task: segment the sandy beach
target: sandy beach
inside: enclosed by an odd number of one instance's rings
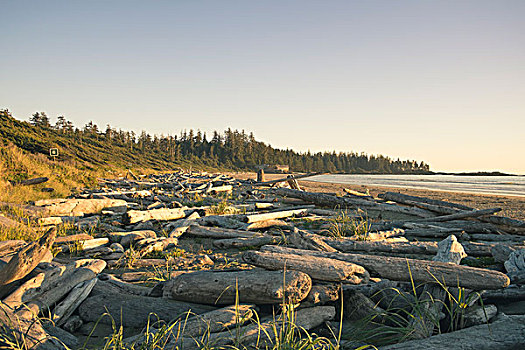
[[[368,190],[371,195],[376,196],[381,193],[388,192],[396,192],[405,194],[458,203],[478,209],[499,208],[503,210],[497,214],[516,219],[525,220],[525,198],[521,197],[491,195],[429,190],[408,188],[400,188],[358,185],[318,182],[303,180],[297,180],[304,190],[314,192],[337,193],[343,194],[345,188],[361,192],[365,192]],[[234,176],[241,179],[256,178],[256,173],[235,173]],[[281,178],[287,175],[279,174],[266,174],[266,180],[271,180]]]

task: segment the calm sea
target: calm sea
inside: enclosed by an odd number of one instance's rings
[[[408,188],[416,188],[434,190],[499,195],[508,195],[525,197],[525,176],[467,176],[445,175],[320,175],[306,179],[312,181],[348,184]]]

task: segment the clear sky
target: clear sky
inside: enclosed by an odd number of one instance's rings
[[[92,120],[102,128],[108,123],[117,128],[161,134],[179,134],[182,129],[223,130],[229,127],[254,132],[257,139],[280,148],[291,148],[298,151],[352,151],[387,155],[394,158],[424,160],[436,171],[496,170],[525,174],[525,1],[490,0],[336,1],[245,1],[214,0],[206,1],[12,1],[0,0],[2,19],[0,26],[0,108],[9,108],[15,117],[26,120],[34,111],[46,111],[53,121],[60,113],[80,127]]]

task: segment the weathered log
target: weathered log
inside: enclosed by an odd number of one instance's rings
[[[82,282],[73,288],[69,294],[54,308],[53,312],[52,321],[58,326],[63,325],[67,320],[83,301],[87,298],[94,286],[97,282],[98,278],[94,278],[87,281]]]
[[[403,281],[410,282],[412,278],[415,283],[431,283],[439,281],[445,285],[451,287],[462,287],[475,290],[494,289],[500,289],[508,286],[510,282],[509,278],[501,272],[459,265],[457,266],[446,263],[413,259],[359,254],[318,252],[306,250],[302,250],[269,245],[261,247],[261,251],[269,251],[287,254],[311,255],[321,257],[326,257],[354,263],[364,267],[371,275],[396,281]]]
[[[65,350],[67,349],[50,336],[43,328],[39,320],[33,317],[29,318],[24,317],[14,314],[11,309],[0,302],[0,333],[2,336],[0,339],[0,347],[7,349],[11,349],[15,346],[20,346],[21,349],[48,350]]]
[[[245,215],[247,216],[242,220],[248,224],[262,221],[274,219],[286,218],[294,216],[306,214],[309,208],[302,208],[298,209],[281,211],[276,211],[267,213],[259,214]]]
[[[387,192],[379,195],[379,197],[390,201],[394,201],[398,203],[410,205],[427,204],[435,207],[433,208],[443,208],[441,209],[434,209],[432,210],[443,214],[450,214],[454,212],[450,210],[459,211],[470,211],[474,210],[474,208],[455,203],[438,200],[429,199],[429,198],[408,195],[399,193],[391,192]]]
[[[494,322],[489,324],[485,324],[468,328],[453,332],[436,335],[426,339],[409,341],[379,348],[383,350],[425,350],[429,349],[442,350],[456,349],[469,350],[515,349],[521,349],[525,347],[525,316],[519,316],[505,316]]]
[[[74,243],[80,241],[86,241],[91,240],[94,238],[92,236],[84,233],[80,233],[82,234],[77,234],[66,236],[61,236],[56,238],[54,244],[57,245],[65,245]]]
[[[174,220],[182,218],[186,216],[184,208],[177,208],[173,209],[165,208],[159,208],[161,209],[145,210],[147,211],[132,210],[128,211],[123,215],[123,219],[124,223],[128,224],[132,224],[145,221],[152,220],[165,221]]]
[[[259,349],[266,349],[274,347],[275,337],[281,333],[283,327],[289,327],[292,322],[299,329],[309,330],[318,326],[327,321],[332,320],[335,316],[335,308],[332,306],[319,306],[315,307],[301,309],[294,311],[294,320],[284,320],[282,315],[277,319],[241,327],[238,333],[229,331],[229,332],[212,333],[202,342],[197,342],[197,346],[207,343],[213,344],[218,347],[224,347],[237,341],[241,344],[248,345],[252,348]],[[236,340],[236,334],[241,335]]]
[[[10,290],[9,284],[21,279],[34,269],[46,255],[48,255],[56,237],[56,228],[51,228],[38,240],[27,245],[16,253],[7,264],[0,269],[0,298],[4,297],[6,293]]]
[[[481,306],[479,305],[467,309],[464,314],[463,324],[463,328],[475,326],[483,324],[487,324],[498,312],[496,305],[485,305]]]
[[[187,217],[183,219],[181,219],[167,226],[166,229],[172,231],[169,233],[169,237],[173,237],[177,238],[179,237],[186,232],[191,225],[196,223],[196,220],[200,218],[199,212],[195,211]]]
[[[268,220],[260,221],[249,224],[245,229],[250,231],[264,229],[272,227],[276,227],[284,230],[287,229],[293,229],[293,225],[282,220],[276,219],[272,219]]]
[[[44,272],[39,274],[34,278],[27,281],[14,292],[4,299],[4,302],[12,308],[17,308],[17,315],[23,316],[27,316],[28,314],[37,315],[43,310],[47,310],[62,298],[77,285],[85,281],[95,278],[97,274],[103,270],[106,264],[103,260],[91,259],[83,259],[71,263],[66,266],[61,266]]]
[[[297,248],[329,252],[336,252],[337,250],[328,244],[324,242],[322,236],[317,235],[301,230],[295,229],[293,233],[288,237],[288,242]]]
[[[505,302],[521,300],[525,300],[525,285],[511,285],[505,289],[493,290],[487,290],[482,292],[482,298],[485,303],[492,302]]]
[[[36,178],[23,180],[17,181],[9,181],[14,185],[34,185],[44,183],[48,181],[49,179],[46,177],[38,177]]]
[[[152,288],[137,284],[128,283],[110,274],[103,273],[98,276],[98,281],[96,285],[95,285],[91,294],[93,295],[100,294],[113,294],[117,295],[122,294],[126,295],[130,294],[135,295],[142,295],[146,296],[151,294]]]
[[[177,320],[177,324],[171,326],[171,332],[162,340],[168,342],[163,348],[174,349],[179,345],[179,349],[184,347],[185,343],[192,343],[190,338],[200,336],[206,333],[214,333],[223,331],[234,326],[241,325],[252,318],[255,305],[241,304],[239,305],[234,305],[211,311],[198,315],[189,315],[190,318],[182,317]],[[125,339],[125,343],[132,343],[136,346],[144,343],[147,335],[139,334],[139,335]],[[148,333],[150,337],[158,333],[158,330],[153,330]],[[184,343],[180,336],[182,335],[185,339]]]
[[[353,284],[367,283],[369,277],[368,272],[362,267],[358,265],[333,259],[324,258],[309,256],[304,256],[289,254],[284,254],[267,252],[249,251],[244,253],[242,258],[244,262],[271,270],[281,270],[286,269],[304,272],[313,279],[321,281],[339,282]]]
[[[260,237],[260,233],[253,232],[242,230],[229,229],[225,228],[210,227],[191,225],[186,232],[187,235],[198,237],[209,238],[222,239],[245,238]]]
[[[34,204],[37,206],[42,206],[48,216],[64,216],[75,215],[75,216],[87,214],[95,214],[106,208],[113,207],[126,206],[127,202],[123,200],[109,199],[70,199],[64,200],[65,199],[54,202],[50,202],[38,201]]]
[[[141,328],[146,326],[149,318],[151,325],[158,321],[162,321],[169,322],[186,313],[199,314],[213,310],[212,306],[201,305],[159,298],[126,294],[112,294],[98,294],[87,298],[79,307],[79,314],[84,322],[95,322],[99,320],[105,324],[112,324],[112,318],[116,324],[126,327],[130,327]],[[107,312],[111,317],[100,317]]]
[[[433,217],[434,213],[417,208],[407,208],[399,206],[373,202],[364,199],[345,197],[339,197],[321,193],[317,193],[281,188],[273,190],[275,193],[284,196],[299,198],[322,206],[326,206],[344,208],[351,207],[372,208],[379,211],[399,213],[426,218]]]
[[[312,285],[311,279],[307,274],[297,271],[277,271],[249,270],[248,271],[220,272],[201,271],[194,273],[177,276],[165,285],[163,291],[164,297],[184,301],[191,301],[206,304],[226,305],[236,303],[236,292],[241,303],[271,304],[289,300],[298,302],[307,297]]]
[[[288,181],[289,178],[287,176],[286,178],[282,178],[264,182],[257,182],[252,186],[259,186],[272,185],[277,183],[284,182]],[[300,179],[314,176],[318,175],[322,175],[324,173],[318,172],[316,173],[310,173],[302,175],[294,176],[295,179]]]
[[[308,295],[301,303],[301,307],[307,307],[320,306],[330,302],[338,301],[339,297],[340,289],[340,285],[336,284],[323,284],[321,285],[313,285]]]
[[[128,248],[133,244],[143,239],[150,238],[154,239],[158,237],[155,232],[151,230],[141,230],[139,231],[126,232],[120,233],[114,233],[110,234],[110,238],[112,242],[118,242],[124,247]],[[116,238],[120,236],[120,239]]]
[[[218,248],[223,249],[235,248],[258,247],[269,244],[277,244],[282,240],[278,237],[265,234],[260,234],[260,235],[249,237],[245,237],[225,239],[215,240],[213,241],[213,245]]]
[[[360,292],[355,290],[346,290],[343,294],[343,299],[342,303],[343,307],[343,316],[345,320],[356,321],[367,318],[375,318],[376,323],[379,319],[381,313],[385,311],[379,307],[366,296]]]
[[[246,229],[247,224],[237,220],[237,216],[231,215],[210,215],[212,216],[207,216],[197,219],[197,224],[205,226],[218,226],[223,228],[232,229]]]
[[[501,211],[501,208],[491,208],[489,209],[475,210],[459,212],[454,214],[445,215],[431,218],[417,220],[416,222],[440,222],[449,221],[467,218],[473,218],[492,214]]]
[[[22,240],[9,240],[5,241],[1,241],[0,244],[0,258],[2,258],[19,251],[19,250],[27,244],[26,241]]]
[[[109,243],[109,239],[107,238],[97,238],[93,239],[77,241],[75,244],[78,249],[83,250],[89,250],[99,248],[104,246]],[[63,245],[62,248],[62,252],[69,252],[70,248],[69,245]]]
[[[344,253],[360,252],[377,253],[375,252],[402,254],[414,254],[435,255],[438,251],[438,243],[434,242],[405,242],[377,241],[359,241],[346,238],[340,239],[323,238],[324,242],[336,249]],[[472,256],[492,256],[491,252],[492,246],[487,244],[477,243],[465,243],[464,246],[466,253]]]

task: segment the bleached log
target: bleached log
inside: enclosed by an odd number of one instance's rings
[[[303,208],[299,209],[281,211],[278,211],[260,214],[246,215],[247,216],[242,220],[248,224],[267,220],[276,219],[287,218],[289,217],[302,215],[307,214],[308,208]]]
[[[379,197],[390,201],[394,201],[398,203],[410,205],[419,205],[426,204],[431,205],[424,208],[443,214],[451,214],[458,211],[470,211],[474,210],[474,208],[455,203],[438,200],[435,200],[423,197],[415,196],[392,192],[388,192],[379,195]]]
[[[264,234],[260,234],[250,237],[245,237],[214,240],[213,243],[214,246],[221,249],[238,248],[255,247],[259,247],[268,244],[277,244],[282,240],[278,237]]]
[[[141,231],[136,231],[121,233],[113,233],[109,235],[112,242],[116,242],[121,244],[122,246],[127,248],[136,242],[140,241],[140,240],[149,238],[154,239],[158,237],[155,232],[151,230],[139,230]]]
[[[341,239],[332,239],[327,237],[323,238],[324,242],[336,249],[342,252],[348,253],[357,252],[377,253],[378,252],[384,253],[407,254],[414,254],[435,255],[438,251],[438,243],[434,242],[396,242],[381,240],[383,241],[360,241],[358,240],[345,238]],[[464,248],[467,253],[472,256],[491,256],[492,245],[477,243],[464,243]]]
[[[97,238],[93,239],[86,240],[80,241],[78,241],[78,248],[82,250],[86,250],[95,249],[104,246],[109,243],[109,239],[107,238]],[[62,252],[68,252],[69,250],[69,246],[67,245],[63,245],[62,248]]]
[[[37,206],[42,206],[48,216],[64,216],[75,215],[75,216],[87,214],[95,214],[106,208],[113,207],[126,206],[127,202],[123,200],[111,199],[66,199],[68,200],[57,201],[53,203],[38,201],[34,204]]]
[[[285,229],[293,229],[293,228],[292,224],[286,222],[278,219],[272,219],[268,220],[260,221],[249,224],[246,228],[246,230],[250,230],[250,231],[269,228],[272,227],[277,227],[284,230]]]
[[[257,182],[252,186],[262,186],[275,184],[280,182],[284,182],[288,181],[289,178],[287,176],[286,178],[282,178],[264,182]],[[295,179],[300,179],[314,176],[318,175],[322,175],[324,173],[318,172],[316,173],[309,173],[307,174],[294,176]]]
[[[296,229],[288,238],[289,243],[297,248],[329,252],[336,252],[337,250],[328,244],[324,242],[322,237],[318,235],[312,234],[308,232]]]
[[[16,290],[4,299],[4,303],[13,308],[17,308],[17,315],[26,315],[30,313],[37,316],[42,310],[46,310],[50,308],[77,285],[85,281],[92,279],[105,268],[106,264],[103,260],[93,259],[82,259],[71,263],[65,266],[61,266],[44,272],[29,280],[23,284]]]
[[[366,283],[369,278],[368,272],[362,267],[355,264],[327,258],[289,254],[284,254],[268,252],[248,251],[243,254],[242,258],[244,262],[270,270],[281,270],[286,269],[303,272],[307,274],[313,279],[321,281],[339,282],[344,283],[355,284]]]
[[[151,292],[152,288],[137,284],[133,284],[122,280],[110,274],[103,273],[98,276],[98,281],[93,290],[92,295],[99,294],[113,294],[117,295],[122,294],[127,295],[127,294],[148,296]]]
[[[168,322],[185,313],[189,312],[199,314],[213,310],[215,307],[159,298],[126,294],[112,294],[99,294],[88,297],[79,307],[79,314],[84,322],[97,322],[100,318],[100,322],[106,324],[112,325],[112,320],[109,316],[101,317],[104,313],[109,313],[116,324],[126,327],[142,328],[146,326],[149,318],[151,326],[158,321],[163,321]]]
[[[317,327],[327,321],[334,319],[336,312],[334,306],[316,306],[316,307],[300,309],[293,312],[296,319],[283,322],[282,315],[276,319],[257,324],[253,324],[239,328],[240,337],[236,339],[236,332],[223,332],[210,334],[204,341],[218,347],[225,347],[237,341],[245,346],[257,349],[266,349],[275,347],[276,336],[282,332],[282,327],[289,327],[292,322],[299,329],[309,330]]]
[[[525,316],[521,315],[506,316],[492,323],[472,327],[453,332],[436,335],[426,339],[409,341],[379,348],[382,350],[425,350],[429,349],[442,350],[457,348],[464,350],[481,350],[504,349],[520,349],[525,348]]]
[[[27,244],[26,241],[22,240],[8,240],[6,241],[1,241],[0,244],[0,258],[2,258],[18,251]]]
[[[13,256],[8,263],[1,268],[0,273],[0,299],[10,290],[9,284],[23,278],[38,265],[46,255],[48,255],[56,237],[56,228],[51,228],[38,240],[27,245],[18,251],[18,253]]]
[[[22,349],[47,350],[65,350],[67,349],[50,336],[43,328],[39,320],[32,317],[21,317],[15,314],[6,306],[0,303],[0,331],[2,331],[2,338],[7,341],[5,343],[0,339],[0,345],[6,349],[13,348],[19,344],[23,345]],[[8,339],[12,345],[7,344]]]
[[[340,285],[336,284],[324,284],[322,285],[313,285],[308,295],[301,303],[301,307],[305,307],[320,306],[326,304],[326,303],[335,301],[339,299]]]
[[[243,230],[239,230],[223,228],[199,226],[195,225],[191,225],[186,232],[187,235],[198,237],[208,238],[223,239],[246,238],[259,237],[261,233],[252,232]]]
[[[83,241],[92,240],[93,238],[92,236],[84,233],[80,233],[82,234],[77,234],[65,236],[61,236],[56,238],[54,244],[57,245],[65,245],[74,243],[78,241]]]
[[[34,185],[44,183],[48,181],[49,179],[46,177],[39,177],[35,178],[17,181],[9,181],[14,185],[21,185],[25,186],[30,185]]]
[[[166,229],[172,231],[169,233],[169,237],[173,237],[177,238],[184,234],[192,224],[195,224],[197,219],[201,218],[200,217],[199,212],[195,211],[187,217],[183,219],[181,219],[167,226]]]
[[[288,248],[270,245],[261,247],[261,251],[269,251],[281,253],[318,256],[319,257],[326,257],[354,263],[364,267],[371,275],[395,281],[403,281],[410,282],[412,276],[414,283],[424,283],[440,281],[446,286],[461,287],[477,290],[500,289],[508,286],[510,282],[509,277],[500,272],[496,271],[460,265],[456,266],[447,263],[405,258],[379,256],[359,254],[317,252],[313,251]]]
[[[210,187],[210,188],[207,192],[213,193],[226,192],[230,192],[233,190],[233,186],[231,185],[221,185],[223,186],[218,186]]]
[[[127,211],[123,216],[123,221],[127,224],[132,224],[152,220],[165,221],[174,220],[182,218],[186,216],[184,208],[177,208],[173,209],[165,208],[159,208],[161,209],[145,210],[147,211],[133,210]]]
[[[475,210],[459,212],[454,214],[445,215],[431,218],[417,220],[416,222],[440,222],[449,221],[467,218],[472,218],[489,215],[493,214],[497,212],[501,211],[501,208],[491,208],[489,209]]]
[[[83,282],[74,287],[66,297],[66,298],[59,303],[54,309],[53,312],[52,321],[58,326],[63,325],[71,315],[78,307],[88,296],[96,283],[98,279],[94,277],[93,279]]]
[[[229,215],[211,215],[209,216],[202,217],[196,220],[198,224],[204,226],[218,226],[223,228],[232,229],[245,229],[248,225],[236,219],[239,216]]]
[[[431,212],[417,208],[408,208],[399,206],[373,202],[366,200],[356,198],[344,197],[338,197],[331,195],[321,193],[317,193],[282,188],[273,190],[275,193],[283,196],[287,196],[297,198],[323,206],[337,207],[342,208],[352,207],[365,208],[372,208],[379,211],[399,213],[426,218],[435,216],[432,212]]]
[[[303,300],[308,294],[312,285],[311,279],[307,274],[297,271],[286,271],[286,275],[283,271],[246,270],[231,272],[219,272],[201,271],[194,273],[177,276],[166,284],[163,289],[163,297],[184,301],[191,301],[206,304],[226,305],[235,303],[237,294],[241,303],[270,304],[283,302],[283,300],[290,300],[296,302]]]

